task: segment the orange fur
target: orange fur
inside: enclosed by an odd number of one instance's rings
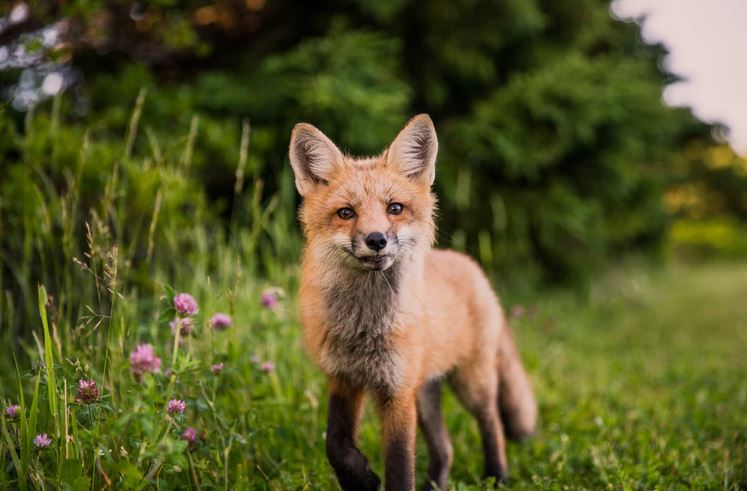
[[[429,117],[422,115],[412,119],[382,156],[358,160],[344,155],[320,131],[309,125],[297,125],[292,136],[290,154],[298,188],[304,199],[300,214],[307,243],[303,259],[299,305],[306,347],[316,363],[330,378],[330,395],[343,402],[329,420],[357,421],[363,389],[372,393],[380,408],[386,460],[386,489],[411,489],[414,485],[413,466],[417,403],[423,428],[430,446],[432,458],[444,456],[428,477],[443,487],[451,460],[451,449],[438,408],[424,407],[428,400],[417,396],[425,387],[446,376],[461,401],[478,420],[483,437],[487,475],[504,478],[507,471],[503,425],[508,424],[509,435],[522,436],[534,431],[537,414],[533,393],[516,351],[499,302],[482,270],[471,258],[453,251],[431,249],[435,233],[433,218],[436,200],[431,192],[437,148],[436,134]],[[374,479],[352,444],[343,438],[327,443],[331,461],[344,488],[374,486]],[[375,231],[387,239],[385,248],[376,252],[365,244]],[[344,218],[337,213],[342,208],[353,210],[353,218]],[[392,203],[403,205],[399,215],[389,210]],[[429,414],[438,421],[424,421]]]

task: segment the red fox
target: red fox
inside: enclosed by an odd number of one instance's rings
[[[356,447],[357,428],[366,394],[377,404],[381,416],[386,490],[414,490],[416,425],[420,427],[427,443],[429,458],[426,488],[444,489],[454,454],[440,409],[440,380],[446,379],[462,403],[477,420],[482,438],[485,476],[502,483],[508,475],[504,435],[518,440],[534,433],[537,419],[537,403],[497,298],[481,268],[470,258],[454,251],[432,249],[435,233],[434,216],[436,200],[432,192],[438,143],[431,117],[421,114],[410,120],[382,155],[372,158],[353,158],[342,153],[322,132],[310,124],[298,123],[292,132],[289,153],[297,188],[303,199],[300,216],[306,240],[298,306],[308,352],[328,378],[329,401],[326,453],[343,490],[379,490],[381,481]]]

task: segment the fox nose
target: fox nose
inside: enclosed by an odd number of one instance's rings
[[[366,236],[365,241],[366,245],[372,250],[377,251],[377,252],[385,248],[387,244],[386,238],[384,234],[380,232],[372,232]]]

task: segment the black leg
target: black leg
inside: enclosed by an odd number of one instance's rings
[[[418,421],[426,442],[429,456],[428,473],[428,479],[423,488],[426,491],[434,490],[434,485],[441,491],[445,491],[448,476],[453,459],[453,450],[446,427],[443,420],[441,409],[441,388],[439,382],[428,382],[420,391],[418,395]]]
[[[355,437],[358,416],[363,402],[363,393],[359,390],[354,390],[337,383],[330,383],[330,389],[328,423],[326,442],[326,452],[342,489],[346,491],[376,491],[380,489],[381,482],[377,475],[371,470],[365,457],[355,446]]]
[[[496,484],[501,484],[507,482],[508,478],[508,474],[505,451],[505,438],[501,422],[498,416],[497,408],[493,406],[492,410],[476,414],[476,417],[481,434],[484,458],[484,478],[494,477]]]
[[[497,484],[504,483],[508,480],[508,468],[506,455],[504,430],[499,416],[497,398],[499,383],[497,372],[481,370],[479,365],[458,368],[449,378],[450,383],[459,398],[472,415],[476,418],[481,435],[484,458],[484,478],[494,477]]]

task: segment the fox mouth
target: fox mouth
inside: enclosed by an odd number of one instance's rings
[[[382,270],[389,266],[391,263],[392,256],[389,253],[384,255],[377,255],[357,257],[358,261],[364,266],[369,269],[376,270]]]

